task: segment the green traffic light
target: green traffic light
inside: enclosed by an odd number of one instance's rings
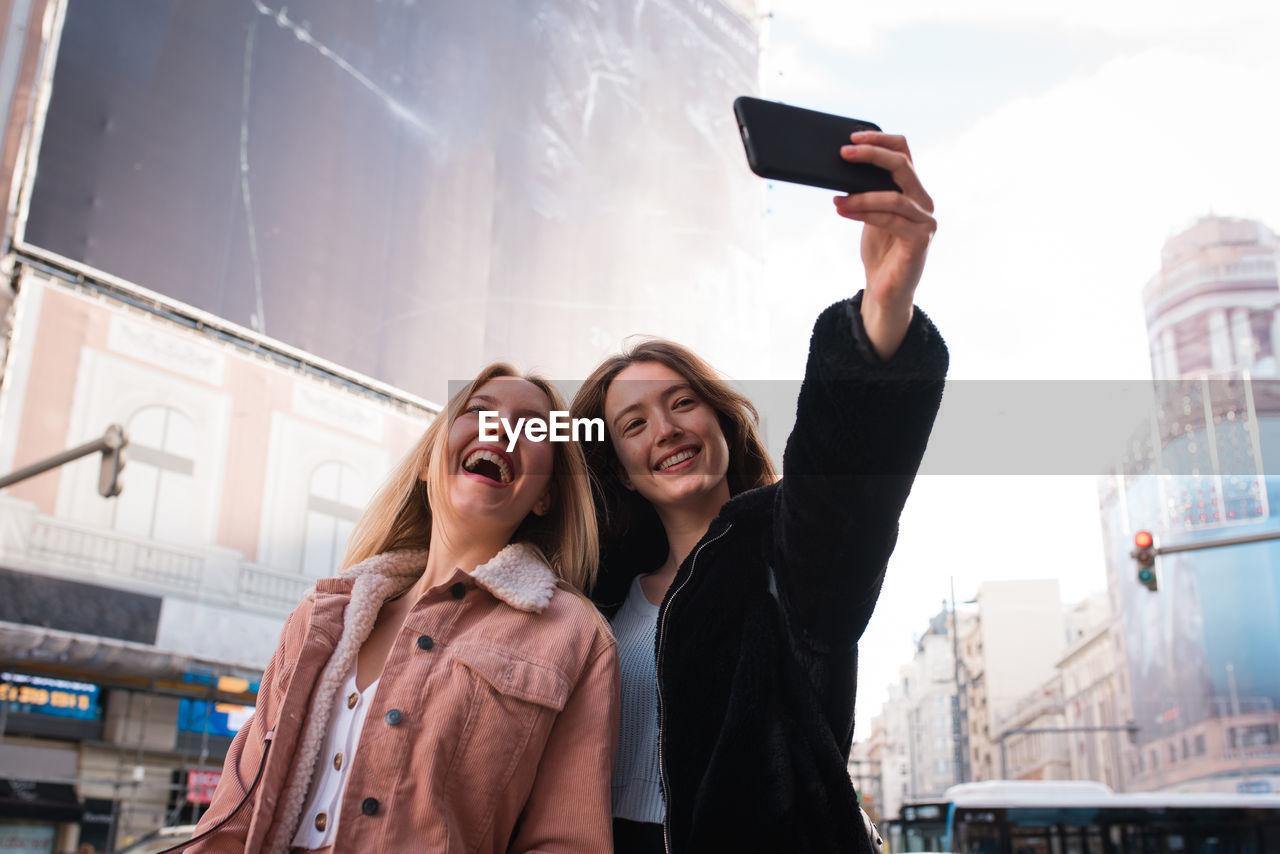
[[[1154,572],[1150,569],[1144,568],[1139,571],[1138,577],[1141,582],[1145,584],[1154,580]]]

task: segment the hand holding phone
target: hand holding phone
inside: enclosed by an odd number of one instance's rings
[[[852,194],[874,191],[902,191],[887,170],[870,164],[848,162],[839,155],[841,146],[849,143],[851,133],[863,130],[880,131],[879,127],[871,122],[819,112],[770,101],[744,96],[734,100],[734,109],[750,168],[761,177],[824,188]]]

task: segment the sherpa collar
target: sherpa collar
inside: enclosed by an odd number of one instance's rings
[[[488,562],[477,567],[471,574],[479,585],[512,607],[526,612],[541,613],[549,604],[557,586],[557,577],[536,548],[526,543],[514,543],[504,548]]]
[[[477,567],[470,573],[478,585],[513,608],[532,613],[540,613],[548,606],[557,586],[556,574],[546,563],[539,550],[526,543],[514,543],[505,547],[486,563]],[[317,586],[317,592],[329,592],[346,587],[345,581],[352,582],[351,594],[353,598],[372,585],[384,590],[384,584],[355,586],[354,582],[364,577],[371,581],[378,577],[390,583],[393,593],[413,583],[421,576],[427,555],[426,550],[400,550],[373,556],[344,570],[327,585],[323,579]]]

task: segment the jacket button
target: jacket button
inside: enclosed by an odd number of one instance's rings
[[[432,638],[426,635],[422,635],[417,638],[417,646],[422,650],[430,650],[434,647],[434,642]]]
[[[401,711],[397,709],[391,709],[386,713],[385,718],[388,725],[395,726],[401,723],[403,717]]]
[[[333,762],[333,766],[335,770],[341,770],[343,761],[343,754],[339,752],[335,754]]]
[[[327,823],[327,815],[323,812],[316,815],[314,825],[317,831],[323,832]]]
[[[361,804],[361,810],[364,815],[369,816],[375,815],[379,809],[379,801],[374,798],[370,797],[364,799]]]
[[[465,596],[466,590],[465,584],[461,582],[457,582],[451,586],[450,591],[452,596],[456,599],[461,599]]]
[[[359,698],[359,694],[353,691],[347,698],[347,705],[348,709],[354,709],[358,702]]]

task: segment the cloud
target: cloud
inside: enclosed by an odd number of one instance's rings
[[[863,51],[873,49],[887,33],[924,25],[965,25],[1044,29],[1077,33],[1152,39],[1191,37],[1200,38],[1211,32],[1247,32],[1261,25],[1274,25],[1279,16],[1270,0],[1229,0],[1211,4],[1190,0],[1080,0],[1070,3],[1028,3],[1021,0],[974,0],[964,3],[936,0],[901,3],[849,2],[845,0],[793,0],[775,4],[776,13],[794,21],[813,41],[844,49]]]
[[[1246,65],[1169,49],[1159,49],[1108,63],[1094,74],[1061,85],[1041,96],[1011,101],[956,137],[919,152],[917,158],[937,203],[940,228],[930,263],[930,280],[938,282],[938,310],[956,320],[952,335],[963,348],[986,347],[969,367],[975,376],[1078,378],[1145,375],[1146,343],[1140,308],[1140,289],[1157,270],[1162,241],[1208,213],[1261,218],[1273,227],[1280,226],[1280,161],[1272,155],[1280,141],[1280,116],[1266,106],[1271,96],[1262,81],[1280,79],[1280,63]]]

